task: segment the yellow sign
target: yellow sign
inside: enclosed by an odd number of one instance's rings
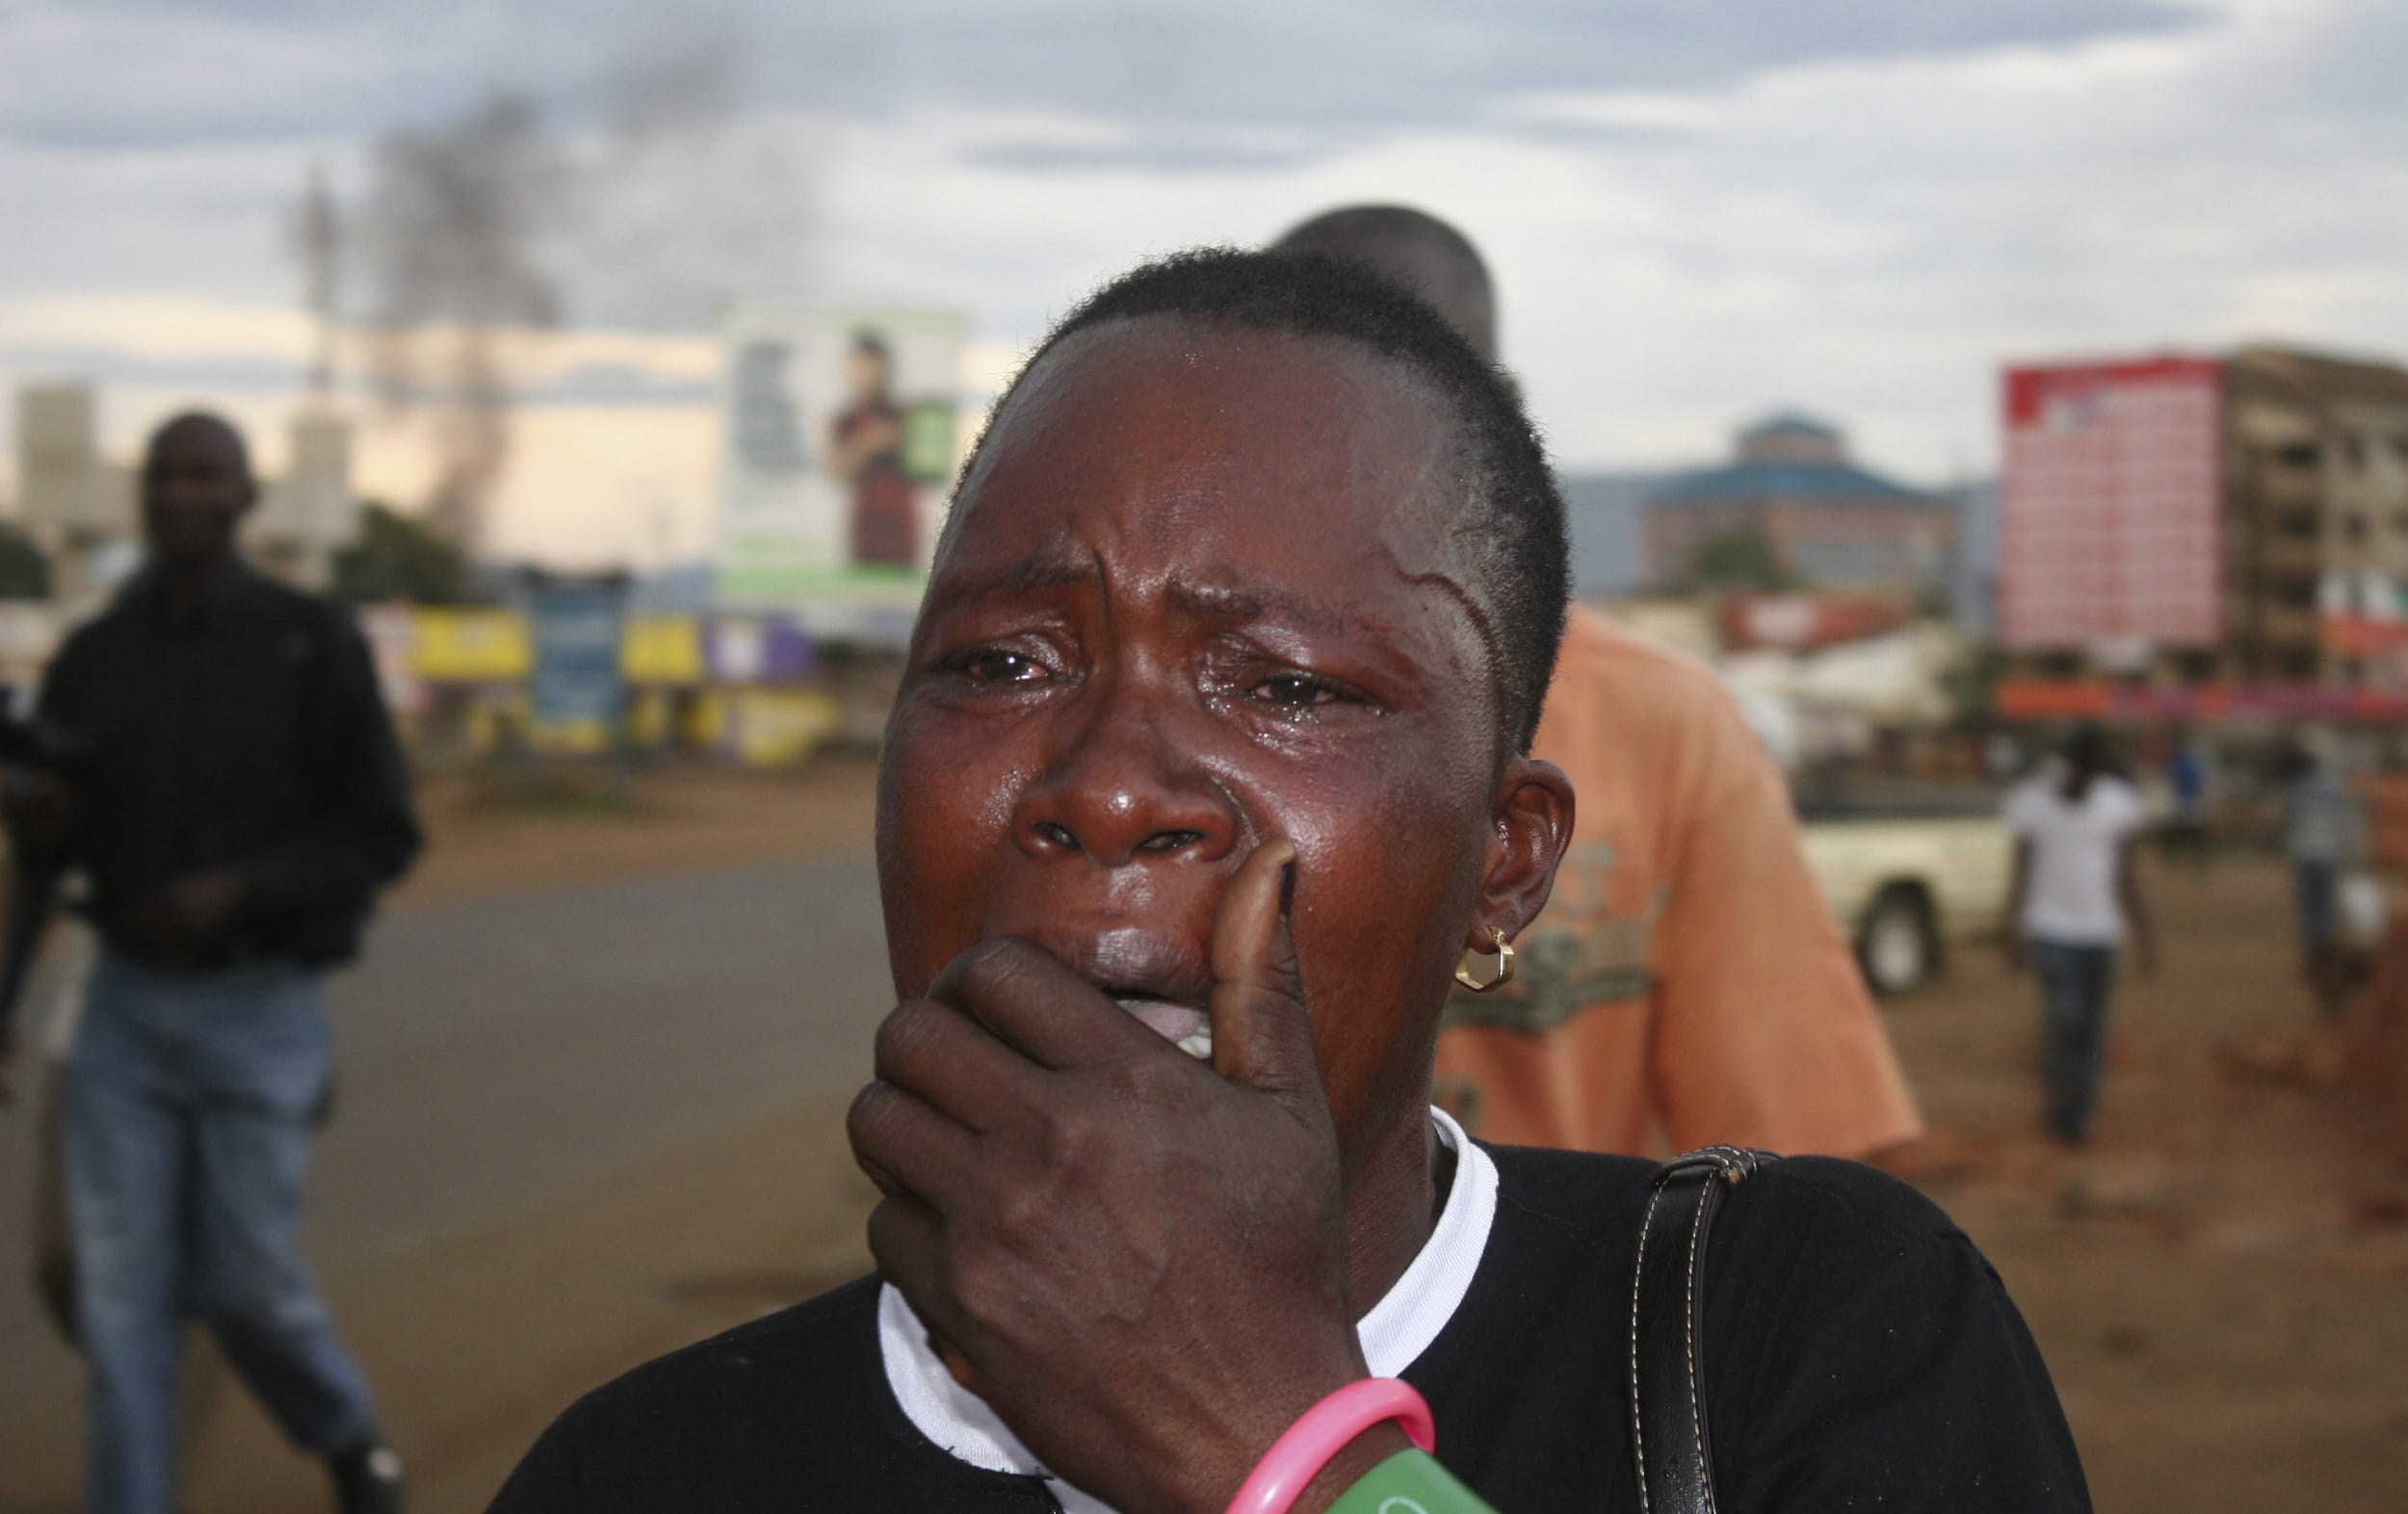
[[[729,744],[742,766],[761,769],[790,766],[807,759],[820,744],[837,732],[841,718],[835,698],[820,692],[793,692],[771,689],[733,690],[728,703]]]
[[[631,684],[690,686],[703,683],[706,674],[701,621],[693,615],[651,614],[631,616],[625,624],[620,661],[624,676]]]
[[[530,675],[533,659],[530,640],[524,618],[509,611],[489,609],[423,609],[415,613],[409,669],[420,680],[442,683],[492,683],[519,681]]]

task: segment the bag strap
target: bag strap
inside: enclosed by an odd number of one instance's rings
[[[1779,1158],[1768,1152],[1713,1145],[1684,1154],[1662,1166],[1653,1179],[1635,1268],[1630,1323],[1630,1417],[1641,1514],[1714,1514],[1715,1504],[1700,1344],[1703,1331],[1705,1268],[1709,1232],[1729,1189]]]

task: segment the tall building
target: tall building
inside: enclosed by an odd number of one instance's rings
[[[1652,575],[1661,583],[1691,579],[1700,552],[1718,540],[1743,536],[1758,539],[1779,570],[1809,587],[1921,594],[1947,587],[1954,545],[1955,509],[1950,499],[1900,484],[1855,464],[1839,429],[1805,416],[1780,413],[1739,431],[1730,464],[1678,476],[1655,491],[1647,509],[1647,550]]]
[[[2000,583],[2001,636],[2027,673],[2048,677],[2114,672],[2179,686],[2213,683],[2408,689],[2408,371],[2278,347],[2255,347],[2219,358],[2163,356],[2014,367],[2004,372]]]
[[[2225,365],[2229,600],[2224,660],[2234,677],[2261,681],[2307,681],[2348,687],[2408,688],[2408,369],[2268,346],[2238,352]]]
[[[2003,376],[2000,612],[2001,640],[2017,652],[2136,668],[2158,653],[2193,659],[2221,641],[2223,571],[2219,514],[2220,370],[2212,359],[2163,356],[2018,367]]]
[[[51,560],[52,597],[75,609],[90,603],[97,591],[95,577],[116,543],[130,543],[135,532],[131,481],[123,470],[107,468],[96,457],[94,396],[86,385],[28,385],[17,394],[18,523]]]

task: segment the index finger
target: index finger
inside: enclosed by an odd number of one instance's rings
[[[998,1038],[1045,1068],[1058,1070],[1108,1061],[1162,1042],[1158,1036],[1058,957],[1029,940],[1007,936],[977,943],[947,965],[928,990],[928,997],[956,1006]]]

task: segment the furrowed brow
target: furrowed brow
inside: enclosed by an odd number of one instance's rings
[[[1171,585],[1166,593],[1174,609],[1196,619],[1229,622],[1258,620],[1270,614],[1323,633],[1336,634],[1362,627],[1362,622],[1351,616],[1305,602],[1266,584],[1201,584],[1181,582]]]
[[[1075,555],[1058,544],[1049,544],[1017,561],[987,569],[948,576],[931,594],[925,611],[932,614],[969,608],[995,597],[1026,595],[1092,583],[1098,575],[1093,561]]]

